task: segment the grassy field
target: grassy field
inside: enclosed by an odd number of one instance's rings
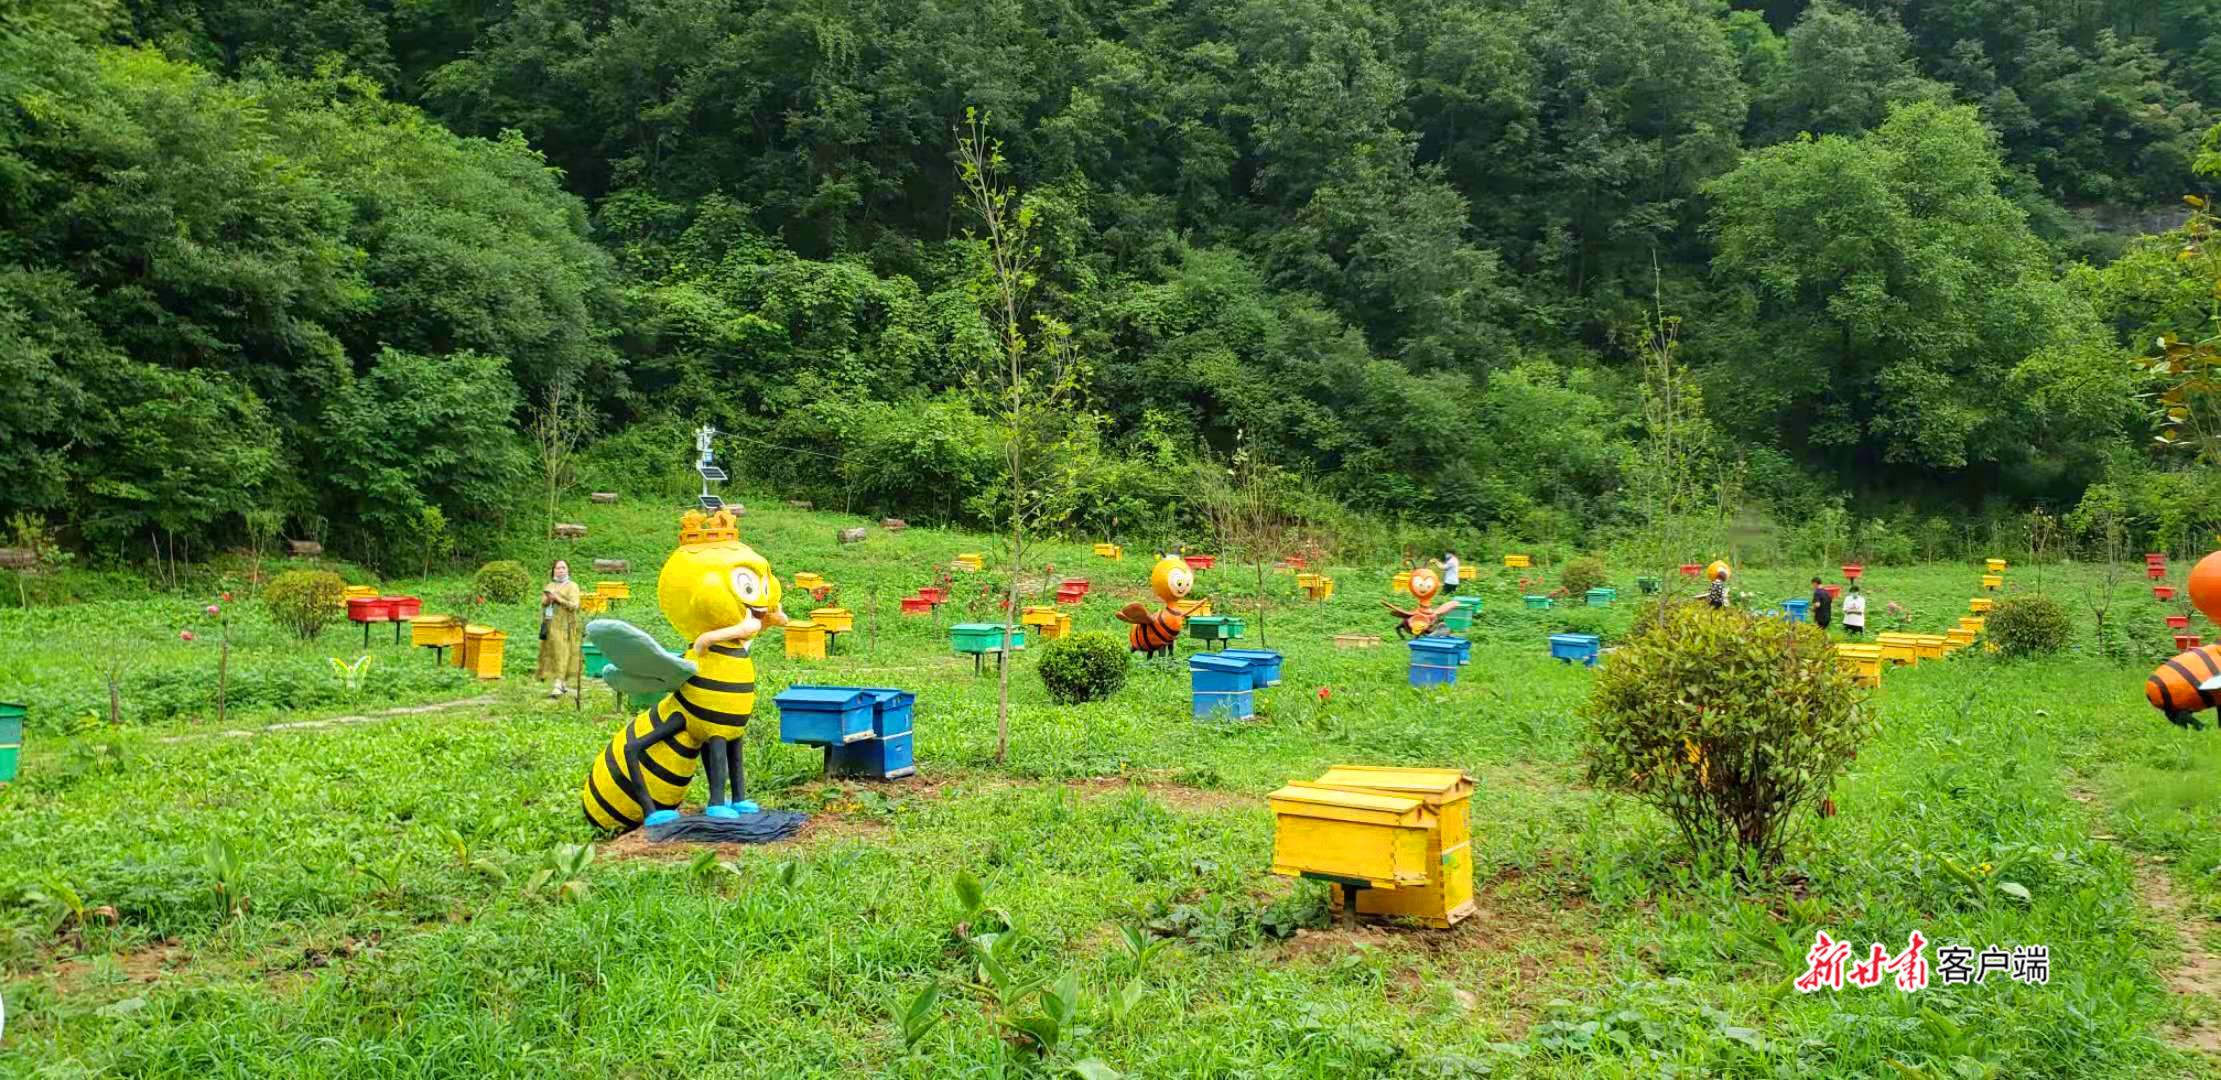
[[[214,636],[198,593],[0,614],[0,698],[31,701],[35,726],[20,782],[0,790],[0,892],[8,1011],[0,1073],[45,1076],[1005,1076],[1061,1073],[1083,1062],[1137,1076],[2205,1076],[2220,976],[2209,931],[2221,906],[2221,759],[2206,733],[2176,731],[2141,701],[2146,666],[2098,659],[2080,605],[2092,568],[2014,568],[2013,589],[2046,588],[2077,606],[2082,649],[2036,664],[1974,654],[1892,673],[1875,697],[1884,729],[1766,885],[1690,858],[1660,818],[1582,786],[1576,715],[1592,673],[1548,660],[1542,637],[1555,628],[1624,629],[1627,608],[1528,613],[1508,571],[1485,570],[1474,660],[1454,689],[1412,690],[1383,611],[1387,568],[1333,568],[1342,592],[1325,606],[1302,603],[1285,573],[1270,579],[1266,631],[1288,666],[1251,723],[1192,720],[1183,665],[1144,663],[1112,701],[1068,708],[1050,705],[1025,656],[1015,662],[1011,760],[993,763],[995,681],[947,649],[942,626],[895,615],[896,601],[981,540],[917,529],[839,548],[831,516],[759,510],[743,530],[781,573],[822,572],[864,623],[827,662],[764,660],[765,690],[808,681],[916,690],[919,777],[888,785],[822,782],[815,752],[779,744],[771,721],[750,732],[751,789],[765,803],[815,815],[796,840],[706,855],[596,837],[578,813],[582,770],[618,721],[606,693],[554,703],[533,682],[530,607],[480,613],[512,634],[504,681],[476,684],[373,632],[363,685],[349,692],[328,663],[366,652],[351,626],[305,646],[282,637],[245,598],[234,604],[233,709],[213,722]],[[1328,926],[1323,887],[1270,876],[1269,790],[1337,763],[1456,765],[1473,773],[1478,916],[1447,932]],[[2050,984],[1794,992],[1814,930],[1867,944],[2048,945]],[[960,877],[981,884],[1015,979],[1078,986],[1080,1000],[1042,1061],[1000,1024],[1044,1012],[1040,994],[1002,1002],[961,938]],[[639,599],[619,613],[668,638],[651,582],[672,535],[668,511],[588,506],[578,560],[630,557]],[[1871,570],[1874,614],[1895,599],[1938,632],[1964,610],[1977,570],[1932,566]],[[1073,544],[1049,558],[1097,584],[1075,623],[1112,630],[1111,610],[1145,593],[1146,553],[1106,563]],[[2140,579],[2122,579],[2116,616],[2143,628],[2161,621]],[[1803,596],[1807,570],[1743,574],[1757,598]],[[124,729],[109,728],[102,657],[124,657]],[[1247,572],[1221,566],[1198,587],[1252,608]],[[932,986],[938,1022],[906,1046],[905,1007]],[[386,583],[443,605],[468,589],[459,580]],[[1376,651],[1332,649],[1339,630],[1388,635]],[[963,595],[939,623],[989,611]]]

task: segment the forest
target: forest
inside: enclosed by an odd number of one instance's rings
[[[2204,196],[2221,166],[2221,3],[2214,0],[985,0],[0,0],[0,474],[0,509],[14,534],[119,561],[308,537],[372,566],[493,547],[561,468],[594,479],[684,468],[699,423],[727,432],[721,451],[751,486],[855,513],[961,526],[993,520],[1002,461],[979,373],[997,352],[977,231],[963,204],[955,145],[968,112],[999,142],[1038,246],[1028,316],[1067,328],[1073,380],[1056,480],[1066,528],[1107,534],[1190,517],[1195,475],[1244,454],[1285,471],[1298,516],[1359,515],[1456,531],[1588,543],[1641,524],[1647,352],[1669,348],[1687,373],[1704,484],[1742,516],[1793,525],[1822,520],[1874,559],[1928,557],[1979,523],[2103,514],[2151,549],[2188,549],[2221,523],[2221,382]]]

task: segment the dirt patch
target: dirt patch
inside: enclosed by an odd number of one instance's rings
[[[55,993],[62,996],[87,992],[106,982],[110,961],[126,984],[135,986],[152,984],[182,968],[191,958],[180,942],[166,940],[122,952],[93,957],[82,956],[66,959],[56,965],[52,976]]]
[[[2212,921],[2194,912],[2189,900],[2177,890],[2164,864],[2139,860],[2137,867],[2138,888],[2147,905],[2181,944],[2181,961],[2164,976],[2169,989],[2177,995],[2194,995],[2196,1019],[2188,1027],[2169,1035],[2176,1046],[2210,1055],[2221,1055],[2221,1016],[2216,1015],[2215,1003],[2221,1000],[2221,959],[2207,946],[2205,938]]]
[[[333,727],[374,722],[395,717],[423,714],[493,704],[497,699],[489,694],[465,699],[389,709],[367,714],[332,717],[316,720],[283,722],[255,728],[194,732],[158,738],[155,743],[172,744],[213,737],[246,738],[277,732],[324,729]]]

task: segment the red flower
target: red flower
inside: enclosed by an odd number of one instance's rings
[[[1322,686],[1317,689],[1317,700],[1323,703],[1329,700],[1331,695],[1331,691],[1328,687]]]
[[[220,614],[220,608],[214,604],[210,604],[205,609],[206,614],[212,616],[216,616]]]
[[[195,640],[195,635],[189,630],[180,631],[180,639],[186,642],[190,642]]]
[[[228,591],[221,594],[221,600],[225,602],[229,602],[233,599],[232,596]]]

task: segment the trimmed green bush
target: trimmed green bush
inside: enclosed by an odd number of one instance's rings
[[[316,570],[295,570],[277,574],[263,589],[261,598],[275,621],[305,640],[315,638],[326,624],[343,615],[344,582],[335,572]]]
[[[491,602],[504,604],[517,603],[525,599],[532,587],[532,577],[518,561],[502,560],[484,564],[476,574],[477,593]]]
[[[1679,602],[1636,622],[1628,637],[1598,669],[1596,683],[1582,710],[1588,783],[1647,803],[1672,820],[1692,847],[1775,861],[1781,853],[1797,812],[1817,807],[1835,779],[1879,726],[1847,671],[1837,663],[1824,634],[1809,623],[1711,609],[1701,603]]]
[[[1571,598],[1579,598],[1589,590],[1605,585],[1608,577],[1607,568],[1601,559],[1589,555],[1571,560],[1561,570],[1561,584]]]
[[[1124,684],[1130,667],[1127,644],[1117,636],[1101,632],[1084,632],[1049,642],[1042,648],[1036,669],[1052,700],[1059,704],[1075,704],[1108,698]]]
[[[2058,653],[2066,647],[2071,634],[2071,621],[2065,606],[2048,594],[2032,593],[2011,595],[1999,600],[1986,619],[1985,632],[2003,655],[2014,657],[2040,656]]]

